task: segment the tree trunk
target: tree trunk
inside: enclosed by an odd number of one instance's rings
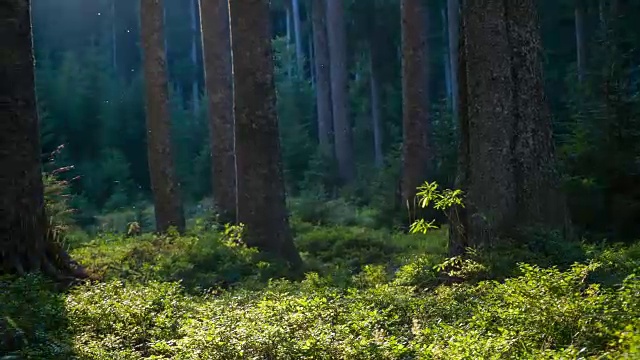
[[[205,65],[205,79],[209,104],[209,120],[213,167],[213,192],[222,220],[226,222],[235,222],[237,209],[236,186],[236,169],[234,145],[233,88],[232,57],[228,0],[201,0],[201,11],[204,61]]]
[[[460,20],[459,15],[460,7],[459,0],[447,0],[447,6],[448,20],[447,24],[448,28],[448,39],[449,63],[451,83],[451,92],[452,96],[451,100],[452,112],[454,120],[454,123],[458,121],[460,105],[459,102],[459,68],[458,54],[459,48],[459,38]]]
[[[111,34],[112,56],[112,66],[114,70],[114,74],[118,74],[117,51],[117,46],[116,25],[117,21],[116,12],[116,0],[111,0]]]
[[[332,111],[330,61],[329,50],[326,27],[326,4],[325,0],[313,0],[312,12],[315,61],[314,60],[316,79],[316,91],[318,134],[319,144],[323,152],[328,155],[333,156],[332,140],[331,142],[333,125]]]
[[[335,149],[340,179],[344,185],[355,179],[355,168],[352,139],[352,129],[349,117],[347,56],[346,27],[344,16],[344,0],[327,0],[327,30],[329,47],[331,82],[332,109]]]
[[[370,79],[371,113],[373,134],[374,156],[374,163],[377,168],[382,168],[384,161],[382,147],[382,136],[383,132],[382,125],[381,97],[380,90],[380,75],[379,73],[381,64],[379,58],[379,51],[376,47],[375,39],[370,40]]]
[[[200,93],[198,83],[198,69],[197,48],[197,44],[200,40],[198,37],[199,31],[197,21],[197,4],[199,0],[190,0],[190,12],[191,34],[192,42],[190,51],[190,55],[192,66],[192,75],[191,103],[194,116],[197,116],[200,109]]]
[[[285,192],[280,147],[274,76],[274,69],[269,18],[269,0],[248,1],[244,0],[230,0],[234,78],[238,196],[238,220],[247,226],[243,238],[247,244],[281,256],[297,268],[301,263],[301,259],[293,243],[285,201]]]
[[[443,59],[443,71],[445,83],[446,95],[447,100],[449,105],[453,108],[452,100],[453,94],[451,72],[450,62],[449,57],[449,52],[446,50],[442,53]],[[446,8],[442,8],[441,15],[443,26],[442,32],[444,45],[443,48],[448,50],[448,34],[447,21]]]
[[[576,0],[575,9],[575,26],[576,48],[577,71],[579,83],[583,83],[586,71],[586,49],[584,20],[585,14],[585,5],[583,0]]]
[[[293,67],[290,61],[289,54],[290,56],[290,46],[292,39],[292,20],[291,22],[292,17],[291,4],[290,0],[285,0],[285,6],[284,4],[285,9],[286,25],[286,39],[287,61],[287,75],[290,80],[293,75]]]
[[[556,168],[555,151],[552,132],[552,122],[544,91],[544,81],[542,61],[542,48],[536,0],[508,0],[509,40],[511,47],[513,81],[515,85],[516,117],[515,157],[516,161],[517,198],[519,227],[539,225],[556,229],[567,230],[569,219],[564,195],[561,190],[561,180]]]
[[[291,0],[292,4],[292,12],[294,28],[295,45],[298,76],[302,78],[304,75],[304,66],[302,40],[299,0]]]
[[[461,90],[461,155],[459,185],[466,193],[466,213],[454,227],[450,251],[459,253],[462,246],[490,247],[496,238],[511,236],[517,231],[529,226],[543,226],[566,229],[567,215],[563,197],[559,189],[559,177],[555,171],[550,119],[546,107],[542,83],[541,48],[534,0],[488,0],[480,2],[466,2],[463,12],[463,48],[461,48],[461,85],[467,88]]]
[[[73,263],[48,231],[45,210],[42,176],[39,122],[37,111],[34,76],[34,63],[30,7],[30,0],[5,0],[0,11],[0,89],[0,170],[0,273],[15,273],[22,275],[27,272],[43,272],[58,279],[65,276],[86,277],[86,273],[79,267],[75,268]]]
[[[155,208],[156,227],[159,232],[164,232],[171,227],[176,227],[179,231],[183,231],[185,227],[183,208],[179,185],[175,173],[170,130],[171,126],[170,120],[166,66],[166,54],[163,45],[163,0],[141,0],[141,30],[145,85],[145,97],[147,133],[148,161]]]
[[[426,27],[427,11],[421,0],[401,0],[402,35],[402,82],[403,104],[403,162],[402,199],[409,213],[410,220],[415,220],[417,213],[417,202],[415,198],[417,188],[427,179],[429,168],[429,161],[431,157],[428,141],[428,124],[429,120],[428,111],[428,68]]]

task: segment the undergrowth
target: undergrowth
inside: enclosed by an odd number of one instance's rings
[[[71,255],[100,280],[63,291],[37,274],[19,278],[0,277],[0,359],[405,359],[635,359],[640,355],[640,245],[590,244],[567,242],[552,233],[532,232],[519,241],[504,241],[504,246],[489,253],[470,252],[461,257],[447,258],[447,227],[422,234],[408,234],[366,227],[366,212],[356,213],[348,223],[332,221],[332,210],[295,214],[291,220],[297,246],[306,264],[304,279],[289,277],[285,266],[243,245],[241,227],[221,227],[213,221],[194,220],[187,234],[101,234],[88,240],[86,235],[68,234]],[[341,207],[343,213],[354,210],[350,207]]]

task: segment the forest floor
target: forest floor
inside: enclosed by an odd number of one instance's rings
[[[640,243],[621,245],[592,245],[564,242],[549,234],[538,234],[526,242],[514,242],[489,254],[474,253],[465,259],[446,259],[446,229],[423,235],[409,235],[357,225],[315,224],[294,219],[293,226],[297,245],[306,262],[305,275],[286,277],[287,269],[241,244],[237,228],[217,230],[204,221],[195,221],[187,234],[159,236],[144,234],[134,237],[105,233],[89,240],[86,236],[69,236],[71,255],[102,281],[79,285],[63,292],[42,277],[0,278],[0,359],[453,359],[527,358],[532,359],[640,359]]]

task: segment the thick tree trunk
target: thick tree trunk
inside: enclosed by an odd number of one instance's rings
[[[183,231],[185,227],[183,208],[179,184],[175,173],[170,128],[170,120],[166,66],[166,56],[163,44],[164,39],[163,30],[163,0],[141,0],[141,37],[143,54],[147,132],[148,161],[155,208],[156,227],[159,232],[164,232],[171,227],[176,227],[179,231]]]
[[[459,14],[460,8],[459,0],[447,0],[447,15],[448,38],[449,64],[451,83],[451,92],[452,96],[451,100],[452,111],[454,122],[458,121],[460,105],[459,102],[459,68],[458,70],[459,63],[458,59],[459,45],[459,40],[460,18]]]
[[[421,0],[401,0],[402,33],[402,71],[403,105],[403,164],[402,199],[409,213],[411,220],[415,219],[417,214],[417,202],[415,196],[418,188],[427,178],[429,170],[429,161],[431,157],[428,139],[428,124],[429,120],[428,111],[428,70],[426,25],[427,11]]]
[[[316,79],[316,96],[319,145],[324,153],[330,156],[334,155],[331,139],[333,135],[333,125],[332,110],[331,87],[330,58],[326,27],[326,0],[313,0],[312,12],[314,44],[314,60]]]
[[[74,264],[54,240],[52,234],[48,233],[43,190],[39,125],[36,102],[30,4],[29,0],[5,0],[0,12],[0,91],[0,274],[7,273],[43,272],[56,278],[66,276],[87,277],[81,267],[74,268]]]
[[[344,0],[327,0],[327,29],[329,44],[331,83],[332,109],[334,127],[334,141],[340,179],[344,184],[349,183],[355,179],[355,168],[352,139],[352,128],[349,118],[347,53],[346,34],[346,26],[344,16]]]
[[[534,1],[530,0],[488,0],[480,2],[466,2],[463,14],[463,48],[461,48],[461,85],[467,88],[461,90],[461,153],[459,184],[466,193],[466,213],[454,227],[450,251],[458,254],[463,246],[490,247],[496,238],[513,235],[517,231],[529,226],[539,226],[567,229],[567,215],[563,196],[559,189],[559,178],[555,170],[550,118],[547,113],[542,83],[541,49]],[[464,231],[458,231],[458,226],[464,226]]]
[[[292,14],[293,18],[295,43],[296,56],[297,72],[299,77],[303,77],[305,72],[304,65],[304,57],[302,43],[301,23],[300,18],[300,11],[299,0],[291,0],[292,4]]]
[[[586,71],[586,60],[585,23],[585,5],[583,0],[576,0],[575,9],[575,26],[576,48],[577,72],[579,81],[581,84],[584,80]]]
[[[234,72],[235,118],[238,194],[238,220],[246,226],[244,240],[250,245],[281,256],[297,267],[301,264],[301,259],[293,243],[285,201],[285,190],[281,157],[277,115],[273,57],[271,45],[269,15],[269,0],[230,0],[230,4]]]
[[[380,54],[374,39],[370,43],[370,85],[371,107],[372,128],[373,132],[374,158],[374,163],[377,168],[382,168],[384,161],[382,147],[382,136],[383,132],[382,125],[381,97],[380,88],[380,75],[379,73],[381,64],[379,58]]]
[[[203,48],[205,68],[205,79],[209,104],[209,119],[213,166],[213,194],[223,221],[228,222],[235,222],[237,209],[236,186],[236,168],[234,148],[233,84],[231,39],[228,0],[201,0],[201,9]]]
[[[515,90],[516,121],[515,156],[517,166],[516,173],[517,187],[518,225],[521,227],[539,225],[559,229],[568,229],[568,217],[565,198],[561,190],[560,177],[556,169],[555,149],[552,134],[552,122],[544,91],[542,56],[542,48],[537,9],[535,0],[509,0],[507,4],[509,34]]]

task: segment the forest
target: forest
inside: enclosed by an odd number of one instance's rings
[[[0,360],[46,359],[640,359],[640,28],[637,24],[638,0],[0,0]]]

